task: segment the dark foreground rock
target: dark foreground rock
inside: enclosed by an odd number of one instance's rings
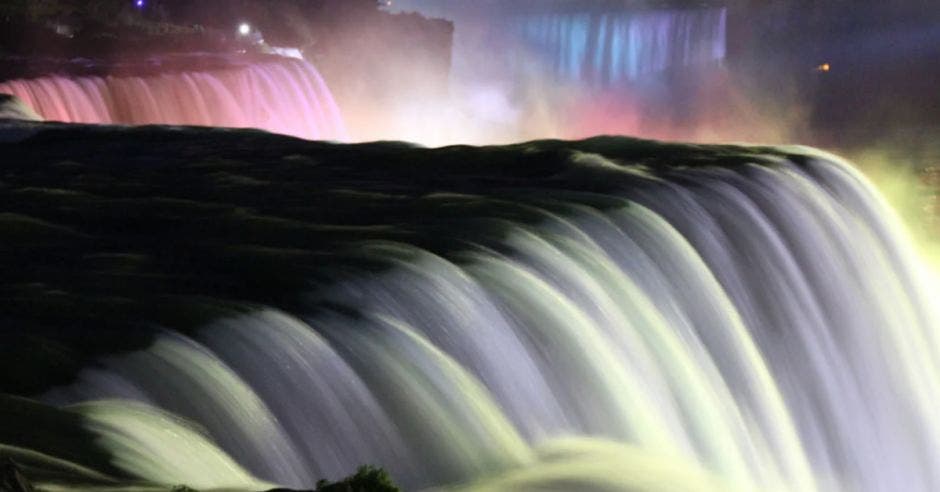
[[[392,482],[391,478],[386,471],[380,468],[369,466],[362,466],[355,474],[337,482],[330,482],[322,479],[317,485],[316,492],[398,492],[400,489]],[[293,492],[289,489],[281,489],[268,490],[268,492]]]

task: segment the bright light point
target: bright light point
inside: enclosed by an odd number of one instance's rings
[[[822,72],[826,72],[830,71],[831,67],[829,63],[824,63],[816,67],[816,71]]]
[[[251,32],[251,26],[247,23],[241,23],[238,27],[238,33],[243,36],[248,36]]]
[[[144,7],[145,3],[145,1],[143,0],[136,0],[135,2],[135,6],[139,9]]]

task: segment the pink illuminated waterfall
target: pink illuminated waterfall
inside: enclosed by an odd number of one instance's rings
[[[259,128],[273,132],[311,139],[345,140],[347,135],[339,110],[326,84],[313,65],[301,60],[283,58],[264,62],[198,71],[187,71],[141,76],[87,76],[77,77],[55,76],[0,82],[0,93],[9,93],[21,98],[47,120],[78,123],[161,124]]]

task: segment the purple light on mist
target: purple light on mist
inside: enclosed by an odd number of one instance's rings
[[[145,0],[135,0],[135,5],[138,9],[142,9],[145,5]]]

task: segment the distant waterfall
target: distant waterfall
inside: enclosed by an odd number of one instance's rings
[[[312,65],[300,60],[283,58],[277,60],[195,71],[181,71],[145,76],[50,76],[33,79],[14,80],[0,83],[0,92],[16,95],[37,111],[46,120],[78,123],[157,124],[190,125],[254,128],[310,139],[346,140],[346,133],[339,109],[323,79]]]
[[[626,6],[626,2],[520,1],[498,2],[494,1],[466,2],[451,0],[401,0],[393,3],[401,11],[417,10],[428,15],[452,19],[455,23],[454,79],[456,83],[489,83],[495,81],[521,81],[528,84],[564,83],[595,88],[618,88],[673,69],[692,69],[711,66],[725,59],[727,47],[727,10],[722,8],[648,9]]]
[[[940,341],[936,303],[917,258],[877,193],[849,165],[808,150],[660,144],[620,138],[536,142],[507,147],[421,149],[394,142],[341,146],[285,139],[276,135],[210,130],[52,128],[16,144],[3,144],[2,224],[16,233],[4,241],[3,312],[36,324],[7,323],[5,335],[22,328],[27,335],[1,350],[51,337],[52,354],[68,354],[131,334],[147,335],[145,343],[86,358],[72,383],[36,391],[47,404],[66,405],[112,398],[127,401],[76,407],[104,447],[121,458],[140,441],[148,451],[104,463],[134,476],[169,484],[189,481],[205,466],[201,487],[222,486],[251,474],[266,482],[309,488],[320,478],[343,477],[365,462],[383,466],[407,489],[472,483],[484,490],[786,490],[931,491],[940,488],[940,422]],[[199,424],[193,432],[163,425],[170,414]],[[181,461],[179,446],[191,446],[199,456]],[[52,332],[18,327],[52,325]]]
[[[510,29],[521,39],[523,50],[517,63],[524,63],[526,57],[534,56],[559,79],[586,83],[603,87],[625,83],[669,69],[713,63],[724,59],[726,52],[726,9],[690,9],[684,10],[638,12],[620,11],[544,13],[521,15],[512,20]]]

